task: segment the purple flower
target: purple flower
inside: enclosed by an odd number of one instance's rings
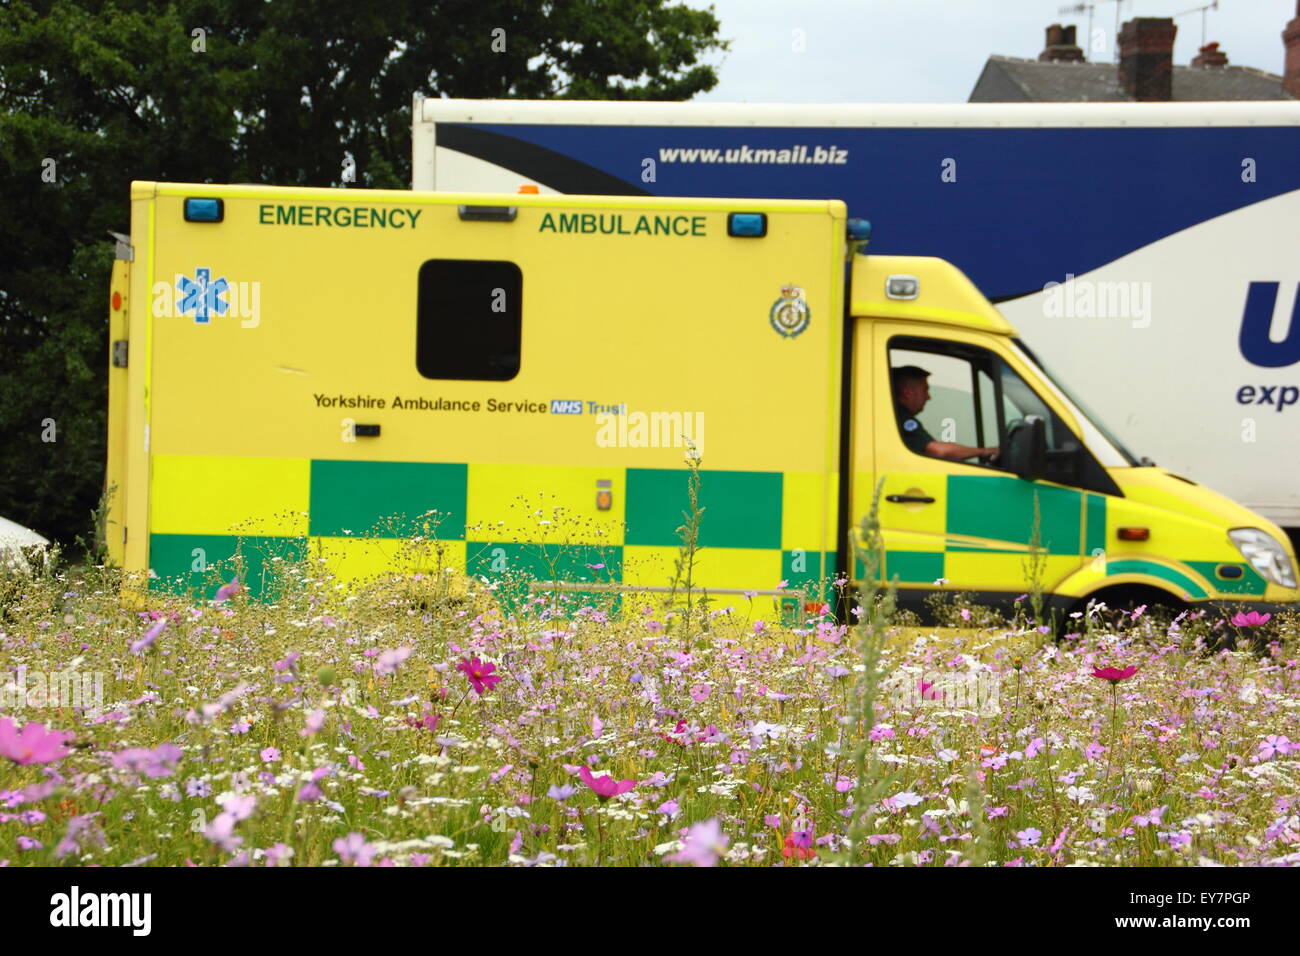
[[[670,862],[692,864],[696,866],[710,867],[716,865],[720,855],[725,852],[730,839],[722,831],[716,817],[692,826],[683,841],[683,847],[678,853],[666,858]]]
[[[296,662],[300,656],[300,652],[290,652],[286,657],[274,664],[275,671],[287,671],[294,668]]]
[[[43,844],[39,841],[33,838],[24,835],[17,837],[17,845],[20,851],[38,850],[43,848]]]
[[[210,783],[191,776],[186,782],[185,787],[188,796],[200,798],[205,798],[212,793]]]
[[[114,767],[118,769],[128,769],[152,778],[168,777],[173,774],[182,755],[180,748],[171,743],[164,743],[153,749],[143,748],[130,748],[113,755],[112,760]]]
[[[360,833],[352,832],[345,837],[336,839],[333,843],[333,849],[339,855],[341,863],[364,867],[369,867],[376,849]]]
[[[322,799],[323,793],[319,786],[314,782],[309,782],[301,787],[297,795],[297,802],[313,802]]]
[[[1032,758],[1036,756],[1045,744],[1045,740],[1041,737],[1037,737],[1030,741],[1026,748],[1025,753],[1026,758]]]
[[[656,812],[664,815],[670,819],[674,817],[678,814],[679,810],[678,804],[675,798],[664,802],[656,809]]]
[[[260,756],[263,762],[267,763],[279,761],[281,757],[281,753],[276,747],[266,747],[260,752]]]
[[[132,643],[129,648],[131,653],[137,655],[141,654],[153,644],[162,631],[168,625],[168,619],[164,617],[151,627],[144,635],[141,639]]]
[[[547,796],[558,801],[562,802],[573,796],[577,792],[576,788],[568,784],[564,784],[559,786],[551,786],[547,792]]]
[[[1016,837],[1020,841],[1019,845],[1021,848],[1036,845],[1041,837],[1041,831],[1035,828],[1031,827],[1016,833]]]
[[[267,866],[280,867],[289,865],[289,860],[294,854],[294,850],[282,842],[278,842],[274,845],[266,849],[264,855]]]
[[[1166,804],[1146,814],[1134,816],[1132,819],[1133,826],[1142,827],[1153,825],[1161,825],[1163,815],[1168,808]]]
[[[221,604],[229,600],[232,596],[240,591],[241,587],[237,578],[234,578],[227,584],[221,586],[218,590],[214,599],[214,603]]]

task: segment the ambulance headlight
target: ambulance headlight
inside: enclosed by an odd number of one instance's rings
[[[1228,531],[1229,536],[1245,558],[1266,581],[1286,587],[1292,588],[1296,587],[1296,575],[1288,554],[1281,544],[1264,531],[1252,528],[1241,528]]]

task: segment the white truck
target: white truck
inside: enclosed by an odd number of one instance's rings
[[[514,193],[523,183],[547,193],[843,199],[851,215],[872,221],[874,254],[934,255],[955,263],[1008,318],[1045,366],[1091,400],[1091,414],[1135,455],[1213,488],[1280,524],[1300,544],[1300,102],[1057,104],[742,104],[435,99],[416,97],[413,114],[413,189]]]

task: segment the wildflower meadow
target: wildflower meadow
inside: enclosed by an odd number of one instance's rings
[[[845,624],[817,600],[793,618],[757,595],[703,602],[628,592],[587,594],[520,588],[447,569],[351,587],[335,579],[321,558],[283,566],[274,599],[255,600],[237,578],[190,597],[156,592],[128,601],[121,581],[104,568],[47,569],[6,585],[0,638],[0,866],[863,866],[998,867],[1277,865],[1300,864],[1300,677],[1296,618],[1194,611],[1174,615],[1093,605],[1070,620],[1060,639],[1030,617],[1027,594],[1010,621],[954,600],[947,610],[962,627],[922,628],[894,610],[888,592],[860,594]]]

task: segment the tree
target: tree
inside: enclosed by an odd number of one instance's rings
[[[685,99],[716,85],[714,68],[698,62],[709,52],[726,48],[713,13],[653,0],[398,0],[373,4],[336,0],[184,0],[161,6],[140,0],[9,2],[0,10],[0,287],[0,513],[66,542],[82,531],[102,489],[106,421],[107,289],[113,249],[108,230],[128,231],[130,181],[253,182],[311,186],[342,185],[345,156],[355,164],[356,185],[404,189],[410,182],[410,106],[413,93],[467,97]]]

